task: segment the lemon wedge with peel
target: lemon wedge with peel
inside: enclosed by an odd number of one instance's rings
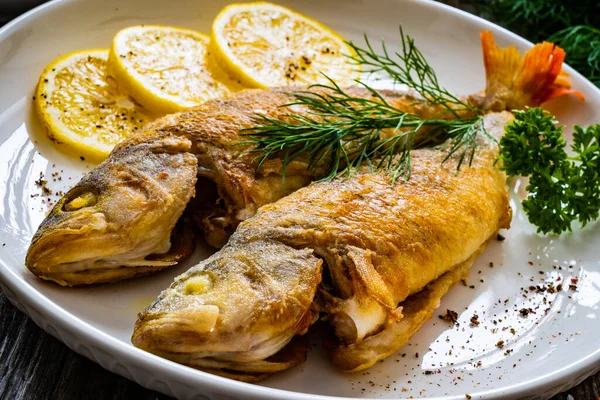
[[[113,40],[109,56],[108,72],[118,83],[120,90],[128,94],[145,108],[156,114],[171,113],[200,104],[210,99],[221,97],[230,92],[230,86],[234,86],[234,82],[226,82],[227,76],[216,67],[209,54],[210,37],[192,30],[158,25],[140,25],[126,28],[117,33]]]
[[[44,127],[49,138],[77,157],[98,162],[107,157],[114,145],[149,122],[151,118],[132,102],[119,93],[114,82],[106,78],[106,65],[108,57],[108,49],[94,49],[71,53],[59,58],[46,67],[39,80],[34,99],[34,107]]]
[[[346,56],[353,54],[352,50],[339,35],[323,25],[307,17],[286,8],[266,2],[235,4],[225,7],[216,18],[213,23],[211,39],[215,58],[221,67],[244,84],[253,87],[286,86],[302,86],[328,82],[321,72],[342,86],[351,85],[359,76],[356,66],[351,64]]]

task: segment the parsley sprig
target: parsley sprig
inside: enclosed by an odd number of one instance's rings
[[[600,124],[592,125],[586,129],[575,125],[571,149],[574,155],[570,155],[565,151],[567,143],[563,136],[563,127],[558,125],[554,117],[540,108],[530,108],[526,110],[514,111],[515,120],[507,125],[505,134],[500,141],[500,159],[503,163],[502,169],[510,176],[529,176],[529,183],[526,189],[529,193],[528,198],[521,202],[530,222],[537,226],[538,232],[559,234],[566,231],[571,231],[572,222],[576,220],[583,226],[599,217],[600,209]]]

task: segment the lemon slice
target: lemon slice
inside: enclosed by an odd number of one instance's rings
[[[258,87],[281,86],[302,86],[327,82],[321,72],[343,86],[352,84],[359,76],[355,66],[351,64],[345,55],[352,54],[352,50],[339,35],[323,25],[309,18],[286,8],[269,3],[259,2],[258,3],[236,4],[228,6],[222,10],[213,23],[211,40],[214,48],[215,57],[220,66],[247,86]]]
[[[50,139],[59,144],[75,156],[94,161],[102,161],[117,143],[133,132],[137,131],[151,118],[116,90],[116,84],[105,77],[108,49],[94,49],[71,53],[59,58],[46,67],[39,80],[34,99],[34,107]]]
[[[195,31],[173,27],[152,25],[141,25],[124,28],[114,37],[110,51],[108,72],[118,82],[120,90],[127,93],[139,103],[153,113],[162,114],[174,112],[200,104],[210,99],[220,97],[230,92],[228,85],[223,81],[227,77],[218,71],[215,64],[211,62],[208,48],[210,43],[209,37]]]

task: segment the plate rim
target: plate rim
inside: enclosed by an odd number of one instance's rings
[[[244,395],[256,398],[314,400],[351,400],[355,398],[319,395],[274,388],[236,381],[191,368],[157,356],[127,344],[75,316],[52,301],[41,293],[9,267],[4,260],[0,258],[0,289],[5,287],[18,298],[12,298],[5,292],[8,299],[46,332],[55,336],[49,329],[65,332],[76,338],[80,338],[78,343],[67,343],[59,333],[58,338],[72,350],[87,357],[114,373],[124,376],[123,372],[115,371],[117,364],[108,365],[83,344],[86,340],[124,364],[130,364],[137,369],[142,368],[144,373],[150,375],[154,380],[144,381],[127,369],[130,375],[124,377],[152,390],[158,390],[150,386],[154,381],[161,382],[158,376],[166,377],[166,385],[171,391],[170,395],[176,395],[167,381],[173,380],[180,384],[185,384],[192,381],[214,391],[213,394]],[[472,396],[487,398],[521,397],[526,395],[549,396],[568,389],[600,370],[600,347],[585,357],[537,378],[505,387],[476,392]],[[395,3],[411,3],[452,14],[464,19],[473,21],[485,28],[502,32],[517,44],[531,47],[534,43],[494,23],[467,12],[433,0],[394,0]],[[49,11],[84,0],[51,0],[32,9],[12,20],[0,28],[0,42],[31,19]],[[600,94],[600,90],[581,74],[565,63],[565,70],[572,76],[578,76],[588,88]],[[453,400],[464,399],[464,394],[427,398],[431,400]],[[30,307],[39,314],[40,320],[32,317]],[[84,348],[91,355],[83,354]]]

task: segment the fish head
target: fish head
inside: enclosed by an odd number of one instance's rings
[[[151,305],[138,316],[132,339],[135,346],[166,358],[198,368],[261,373],[290,368],[290,362],[297,362],[297,358],[273,359],[296,335],[305,333],[318,316],[313,301],[321,276],[321,260],[314,256],[311,250],[300,250],[278,243],[259,240],[241,244],[235,235],[225,247],[208,259],[176,278],[174,283]]]
[[[57,203],[43,222],[34,236],[26,257],[26,265],[32,272],[40,277],[68,286],[119,280],[146,273],[176,264],[176,260],[160,260],[152,255],[169,254],[172,249],[171,235],[187,204],[193,195],[196,178],[196,159],[192,154],[161,152],[147,144],[113,153],[110,158],[86,176]]]

